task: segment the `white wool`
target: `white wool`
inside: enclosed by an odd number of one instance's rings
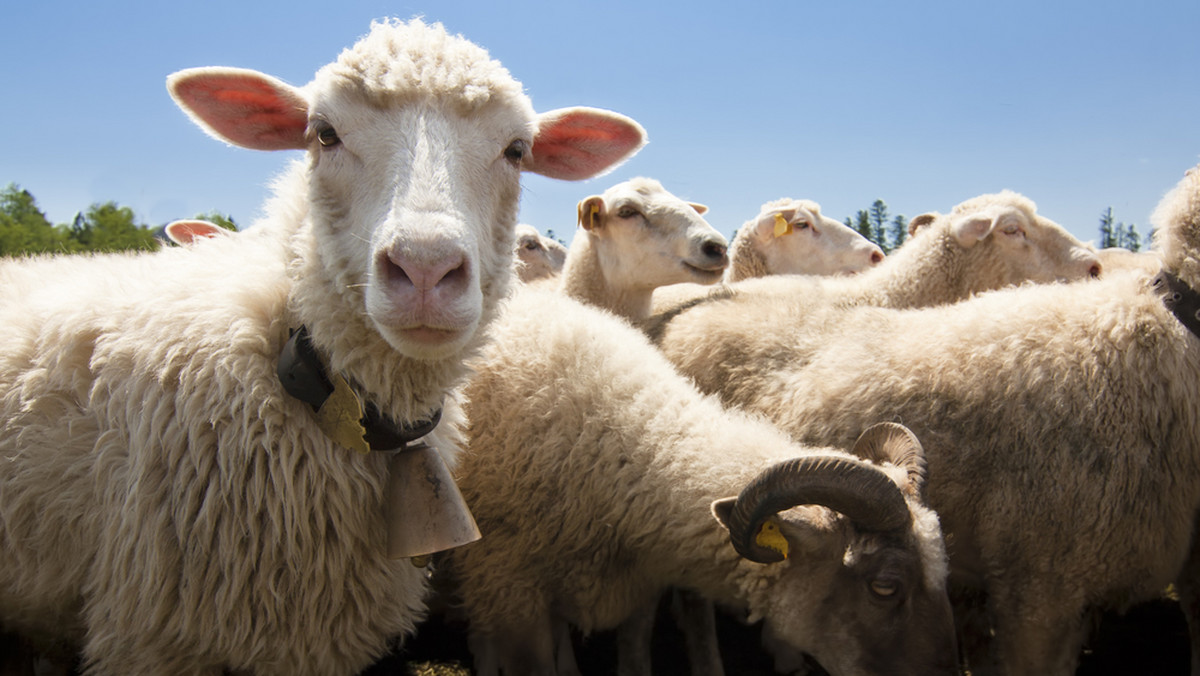
[[[551,176],[594,174],[637,149],[645,139],[636,123],[610,113],[580,108],[538,117],[516,81],[481,49],[432,25],[384,22],[301,89],[253,71],[218,68],[186,70],[169,79],[170,91],[195,119],[216,137],[251,148],[308,150],[278,179],[264,219],[241,233],[147,254],[49,257],[0,263],[0,624],[81,648],[90,674],[176,673],[355,674],[373,662],[425,616],[426,571],[386,556],[383,492],[387,478],[387,453],[358,454],[336,444],[317,427],[311,406],[284,393],[275,366],[290,330],[305,325],[331,373],[341,373],[361,397],[397,421],[418,420],[441,408],[442,423],[426,438],[453,467],[460,447],[463,418],[455,390],[510,284],[520,169],[529,167]],[[566,170],[553,151],[579,139],[561,121],[579,124],[592,152]],[[536,161],[527,151],[556,131]]]

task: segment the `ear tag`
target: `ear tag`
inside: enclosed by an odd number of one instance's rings
[[[320,429],[331,439],[340,445],[364,454],[370,452],[370,447],[364,437],[366,431],[361,422],[363,415],[362,403],[351,389],[347,381],[340,375],[335,374],[332,378],[334,390],[316,413],[315,419]]]
[[[786,559],[788,555],[789,546],[787,540],[780,531],[778,524],[775,521],[769,520],[764,522],[755,538],[755,543],[759,546],[778,552]]]
[[[776,213],[774,216],[774,237],[780,237],[792,233],[793,229],[792,225],[782,214]]]

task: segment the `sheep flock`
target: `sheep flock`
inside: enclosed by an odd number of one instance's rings
[[[519,82],[482,48],[434,23],[383,20],[301,87],[249,69],[206,66],[171,74],[167,91],[188,117],[217,140],[249,149],[301,151],[278,177],[260,220],[237,234],[189,220],[166,230],[177,246],[136,254],[38,256],[0,261],[0,667],[0,674],[390,674],[437,668],[485,676],[798,674],[844,676],[1066,676],[1095,673],[1099,656],[1132,640],[1112,627],[1161,610],[1182,656],[1168,669],[1141,653],[1131,673],[1200,673],[1200,166],[1190,169],[1157,208],[1152,252],[1098,251],[1040,212],[1029,197],[1002,189],[912,219],[909,240],[888,256],[805,197],[770,199],[726,242],[704,207],[646,176],[588,191],[562,220],[579,228],[569,249],[517,220],[522,171],[570,181],[599,177],[643,149],[647,131],[626,115],[584,106],[537,112]]]

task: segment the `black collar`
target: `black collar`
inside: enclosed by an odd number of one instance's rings
[[[1200,337],[1200,294],[1172,273],[1162,270],[1151,282],[1153,288],[1161,293],[1164,304],[1193,335]]]
[[[317,413],[335,391],[335,385],[329,378],[305,326],[292,331],[280,355],[277,365],[278,376],[286,392],[293,397],[311,405]],[[371,451],[393,451],[432,432],[440,420],[441,410],[436,410],[430,418],[409,423],[398,423],[381,413],[373,403],[367,402],[363,407],[363,417],[358,421],[362,428],[362,436]]]

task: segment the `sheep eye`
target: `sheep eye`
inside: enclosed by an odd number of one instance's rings
[[[323,123],[317,128],[316,135],[319,144],[324,147],[332,147],[340,144],[340,139],[335,129],[327,123]]]
[[[519,164],[528,153],[529,147],[525,141],[521,140],[515,140],[506,147],[504,154],[505,159],[514,164]]]
[[[531,241],[526,241],[522,245],[526,250],[535,251],[541,248],[540,243]]]
[[[803,230],[809,228],[810,224],[805,220],[800,220],[794,224],[795,229]]]
[[[1018,224],[1008,224],[1002,228],[1002,232],[1007,235],[1014,235],[1020,233],[1021,229]]]
[[[632,207],[627,206],[625,207],[621,207],[617,212],[617,217],[625,219],[631,218],[640,213]]]
[[[895,581],[882,579],[871,580],[869,585],[872,592],[877,596],[883,598],[889,598],[895,595],[899,590],[899,583]]]

